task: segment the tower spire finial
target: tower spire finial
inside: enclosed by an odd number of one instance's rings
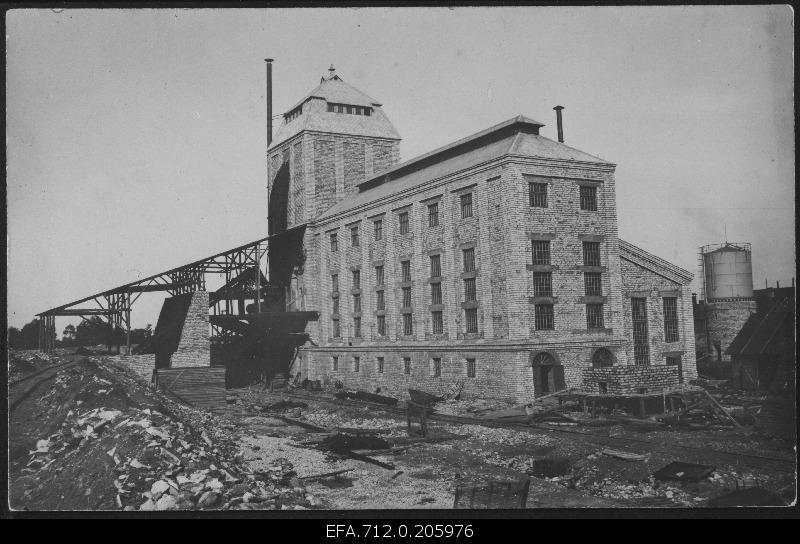
[[[336,70],[333,64],[331,64],[328,70],[329,72],[329,79],[333,77],[335,74],[335,70]]]

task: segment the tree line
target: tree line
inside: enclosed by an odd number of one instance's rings
[[[98,316],[94,316],[84,320],[76,326],[68,324],[63,331],[61,339],[58,339],[56,331],[51,331],[56,347],[62,347],[106,345],[126,345],[126,332],[118,328],[111,333],[111,325]],[[37,349],[39,345],[39,319],[35,318],[20,329],[13,327],[8,327],[8,347],[15,349]],[[145,328],[131,329],[131,345],[148,343],[153,334],[152,325],[148,324]]]

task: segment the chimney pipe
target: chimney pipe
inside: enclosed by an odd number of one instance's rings
[[[268,148],[272,141],[272,66],[273,58],[264,59],[266,64],[267,104],[267,146]]]
[[[557,123],[558,141],[563,144],[564,140],[563,133],[562,114],[563,106],[559,105],[553,108],[556,112],[557,118]]]

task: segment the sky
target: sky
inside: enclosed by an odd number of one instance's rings
[[[790,283],[795,274],[794,207],[793,11],[787,6],[640,7],[374,8],[14,10],[7,13],[7,300],[9,325],[20,327],[41,311],[241,245],[266,235],[266,144],[265,57],[274,57],[274,114],[283,113],[313,88],[332,63],[344,80],[380,101],[402,137],[402,161],[522,114],[546,124],[541,134],[556,140],[554,105],[563,105],[565,143],[616,164],[619,236],[696,274],[698,246],[727,240],[752,243],[754,287]],[[163,296],[146,294],[133,308],[133,327],[155,323]],[[59,332],[72,318],[59,318],[56,323]]]

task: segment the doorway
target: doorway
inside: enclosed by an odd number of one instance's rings
[[[678,380],[681,385],[684,381],[683,377],[682,364],[682,359],[680,355],[676,356],[666,356],[666,364],[670,366],[676,366],[677,368]]]
[[[532,367],[534,386],[534,396],[538,397],[553,393],[565,389],[565,379],[563,366],[559,364],[551,354],[544,352],[538,354],[532,358]]]

